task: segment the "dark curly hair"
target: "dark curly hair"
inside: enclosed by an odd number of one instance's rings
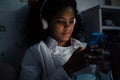
[[[67,7],[71,7],[74,11],[74,12],[76,16],[78,12],[76,6],[77,8],[77,4],[75,0],[47,0],[44,4],[42,8],[41,9],[41,16],[48,21],[57,13],[63,9]]]

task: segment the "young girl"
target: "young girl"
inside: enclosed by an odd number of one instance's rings
[[[44,2],[44,4],[41,10],[41,14],[40,14],[42,18],[47,21],[48,26],[47,33],[48,36],[43,40],[33,46],[30,47],[26,52],[21,65],[22,65],[22,69],[20,77],[20,80],[74,80],[72,79],[81,80],[94,80],[98,79],[105,80],[110,80],[111,78],[112,77],[108,74],[111,73],[106,69],[105,69],[103,65],[98,67],[98,69],[96,65],[89,65],[88,62],[88,56],[90,52],[89,48],[85,48],[81,42],[71,37],[72,34],[75,26],[77,12],[76,5],[76,1],[74,0],[48,0]],[[98,62],[97,65],[99,65]]]

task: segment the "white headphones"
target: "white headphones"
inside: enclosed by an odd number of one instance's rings
[[[46,20],[43,18],[41,18],[42,23],[44,31],[45,30],[48,28],[48,24]]]
[[[48,0],[44,0],[44,1],[40,9],[40,17],[42,22],[43,28],[44,30],[48,28],[48,24],[46,20],[43,18],[41,14],[44,6],[47,1]]]

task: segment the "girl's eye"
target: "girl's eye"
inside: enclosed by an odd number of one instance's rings
[[[69,25],[74,25],[76,21],[75,19],[70,19],[69,21],[65,20],[58,19],[57,21],[56,19],[56,24],[64,25],[71,24]]]
[[[68,22],[71,24],[74,24],[74,19],[72,19]]]
[[[61,20],[57,20],[56,23],[59,24],[66,24],[66,21]]]

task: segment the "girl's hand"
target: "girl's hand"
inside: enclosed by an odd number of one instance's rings
[[[90,52],[89,50],[91,49],[87,48],[84,48],[86,49],[79,47],[81,48],[79,48],[75,51],[74,52],[72,56],[70,58],[63,66],[63,67],[68,74],[70,74],[74,72],[78,71],[88,66],[88,61],[87,57]]]
[[[63,67],[68,74],[70,74],[74,72],[78,71],[86,67],[90,64],[95,64],[99,67],[98,68],[100,71],[105,73],[108,72],[107,66],[105,65],[105,61],[104,56],[102,52],[103,52],[103,50],[97,47],[91,47],[87,46],[85,49],[80,47],[81,48],[79,48],[75,51],[74,52],[70,58],[63,66]]]

